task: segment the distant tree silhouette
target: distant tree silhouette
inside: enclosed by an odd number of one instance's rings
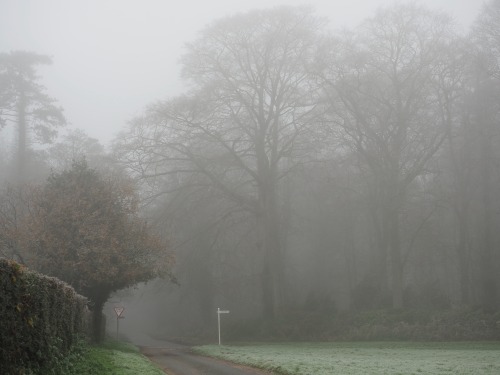
[[[42,143],[50,143],[57,133],[57,128],[66,123],[62,109],[55,105],[55,100],[47,95],[45,87],[39,83],[39,78],[36,73],[36,66],[51,64],[51,59],[47,56],[25,51],[15,51],[0,54],[0,126],[4,126],[10,122],[16,125],[17,141],[15,161],[15,181],[24,182],[27,178],[27,167],[30,148],[30,135],[34,141]]]

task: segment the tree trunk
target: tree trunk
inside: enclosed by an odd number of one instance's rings
[[[389,294],[388,256],[390,230],[389,219],[388,215],[384,212],[383,216],[381,220],[381,232],[378,241],[379,258],[378,261],[378,287],[380,296],[388,296]],[[384,206],[383,211],[386,211]]]
[[[283,270],[282,251],[281,230],[277,191],[277,163],[274,161],[276,156],[273,150],[269,156],[266,152],[266,139],[268,126],[265,120],[261,118],[259,121],[260,125],[258,134],[255,141],[256,154],[257,158],[258,182],[258,206],[257,223],[259,230],[259,241],[262,245],[263,258],[264,262],[262,276],[263,296],[263,311],[265,319],[273,320],[280,305],[281,291],[281,284],[283,281]],[[277,139],[274,140],[273,146],[277,146]],[[273,134],[273,139],[278,135]],[[274,130],[277,129],[275,124]]]
[[[485,309],[493,311],[497,306],[496,297],[497,299],[497,289],[495,277],[495,271],[494,260],[492,255],[493,251],[492,220],[492,182],[492,163],[493,157],[491,140],[489,136],[490,131],[486,131],[482,138],[482,172],[481,170],[482,190],[483,218],[481,222],[482,228],[482,252],[481,257],[482,279],[482,304]]]
[[[264,319],[272,321],[275,317],[275,289],[274,287],[275,283],[274,276],[272,273],[271,268],[269,264],[264,264],[262,276],[262,285],[263,311],[263,315]]]
[[[459,238],[458,240],[457,249],[459,268],[460,296],[461,302],[464,306],[470,303],[470,288],[469,265],[469,258],[467,240],[467,225],[465,216],[462,212],[457,214],[459,223],[458,228],[459,232],[458,234]]]
[[[378,197],[372,197],[371,206],[372,204],[370,211],[373,225],[375,229],[376,243],[374,247],[376,249],[373,260],[372,275],[369,279],[373,282],[380,298],[388,294],[388,270],[387,266],[388,258],[388,249],[389,245],[388,236],[388,219],[387,208],[384,200]]]
[[[204,324],[208,326],[213,319],[215,310],[214,301],[214,288],[211,270],[207,259],[204,268],[199,268],[197,272],[197,279],[196,279],[198,294],[198,301],[200,309],[201,314],[201,318]]]
[[[103,325],[104,324],[103,317],[103,308],[106,300],[102,299],[98,299],[94,301],[92,321],[92,341],[95,343],[101,343],[104,338],[103,330],[104,332]]]
[[[259,214],[257,218],[260,234],[260,242],[262,246],[263,261],[264,261],[262,277],[263,295],[263,309],[264,317],[271,320],[275,318],[276,313],[279,308],[281,296],[281,284],[283,281],[283,267],[282,252],[281,229],[279,212],[277,203],[276,188],[274,180],[268,168],[264,168],[265,173],[262,173],[263,178],[259,190]]]
[[[347,310],[351,310],[352,306],[352,302],[354,290],[357,280],[356,248],[354,241],[354,228],[355,224],[351,210],[348,208],[342,213],[346,219],[344,230],[345,234],[345,242],[343,246],[343,249],[345,265],[348,292],[347,294],[348,298],[346,305]]]
[[[470,276],[468,234],[469,229],[468,224],[469,209],[467,191],[467,184],[471,182],[467,178],[467,173],[463,170],[469,167],[461,165],[457,154],[454,137],[452,135],[451,121],[447,121],[447,138],[451,162],[451,170],[453,177],[453,184],[455,188],[453,199],[453,210],[457,222],[458,240],[456,247],[458,262],[460,297],[460,302],[465,305],[471,303],[470,292]],[[466,153],[465,147],[470,147],[471,140],[466,138],[466,129],[462,127],[463,136],[465,140],[463,148]]]
[[[83,295],[87,295],[93,303],[92,310],[92,336],[91,338],[93,342],[98,343],[102,342],[104,338],[105,326],[105,320],[103,320],[103,308],[106,302],[109,298],[111,291],[107,290],[103,290],[103,288],[94,288],[90,290],[81,291]]]
[[[273,211],[275,207],[268,207],[267,211],[264,215],[262,222],[264,261],[263,274],[263,307],[264,317],[273,320],[278,310],[281,303],[281,286],[283,282],[283,265],[280,235],[280,228],[278,216]]]
[[[392,302],[393,308],[398,309],[403,308],[403,271],[402,269],[403,265],[401,257],[400,229],[399,226],[399,216],[396,211],[392,213],[390,228],[390,245],[391,267],[392,291]]]
[[[26,100],[25,95],[21,93],[18,104],[17,112],[18,120],[18,126],[17,133],[18,131],[17,159],[17,163],[15,180],[20,183],[25,182],[27,178],[26,174],[27,160],[27,134],[26,111]]]

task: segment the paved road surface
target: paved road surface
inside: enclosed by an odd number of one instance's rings
[[[233,364],[226,362],[191,354],[188,349],[168,348],[153,348],[147,347],[142,349],[143,353],[162,368],[168,375],[254,375],[269,374],[264,372],[254,369]]]
[[[145,335],[135,335],[130,341],[141,348],[141,352],[162,368],[168,375],[269,375],[270,373],[243,366],[237,365],[227,362],[192,354],[189,347],[169,342],[152,339]]]

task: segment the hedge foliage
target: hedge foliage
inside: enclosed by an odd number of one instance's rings
[[[89,317],[86,298],[76,293],[73,288],[58,279],[39,274],[28,269],[13,261],[0,258],[0,374],[51,374],[56,373],[57,363],[62,360],[76,342],[78,336],[83,335],[88,331],[88,321]]]

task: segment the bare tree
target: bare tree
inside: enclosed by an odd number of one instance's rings
[[[444,124],[446,118],[440,105],[439,70],[444,61],[444,54],[452,37],[449,20],[445,15],[433,13],[416,5],[398,5],[378,11],[376,16],[363,23],[353,34],[345,35],[332,43],[329,56],[324,57],[325,68],[322,73],[332,110],[332,123],[347,148],[355,152],[358,157],[359,168],[365,175],[369,185],[371,212],[377,238],[379,284],[382,289],[390,282],[393,307],[401,307],[403,302],[403,270],[401,218],[410,185],[414,184],[417,177],[426,175],[428,163],[438,150],[445,139]]]
[[[477,144],[477,136],[471,127],[470,114],[470,99],[472,94],[469,73],[472,62],[472,55],[469,49],[469,44],[461,40],[449,55],[448,63],[440,75],[441,79],[440,87],[442,88],[441,102],[445,114],[446,142],[440,157],[446,167],[443,171],[443,175],[449,175],[447,186],[454,223],[450,223],[455,229],[456,237],[453,241],[457,256],[460,294],[460,302],[466,304],[471,303],[471,247],[470,240],[471,230],[470,226],[471,206],[471,199],[475,188],[474,179],[475,165],[471,156]]]
[[[193,89],[189,95],[152,106],[143,118],[136,120],[129,131],[116,146],[123,160],[145,180],[156,181],[161,177],[182,181],[192,188],[212,189],[231,201],[236,209],[245,211],[254,220],[256,227],[256,255],[264,259],[262,274],[264,315],[273,317],[279,304],[283,279],[283,250],[280,191],[279,187],[285,177],[311,151],[310,134],[315,122],[318,89],[307,68],[314,58],[318,35],[322,23],[306,8],[282,7],[264,11],[254,11],[220,20],[206,28],[199,39],[187,46],[188,51],[183,59],[185,77],[190,80]]]
[[[489,67],[490,71],[496,78],[500,78],[500,0],[492,0],[484,4],[483,8],[472,28],[472,38],[489,57],[490,62]]]
[[[472,85],[473,89],[471,119],[479,138],[479,149],[477,153],[480,161],[479,168],[480,200],[481,212],[477,231],[481,239],[479,247],[481,276],[480,275],[481,304],[488,309],[494,309],[498,307],[498,294],[499,282],[495,266],[500,258],[500,254],[495,250],[498,246],[499,240],[495,233],[495,229],[498,225],[497,212],[500,211],[495,192],[500,181],[500,171],[498,167],[498,161],[500,157],[498,153],[499,140],[500,106],[497,98],[500,94],[500,1],[492,0],[484,5],[483,9],[473,27],[471,37],[476,47],[474,51],[475,63],[472,72]]]
[[[91,167],[101,167],[105,158],[105,152],[104,148],[97,139],[90,137],[83,131],[78,129],[67,132],[64,136],[60,137],[60,141],[50,146],[46,151],[48,164],[53,168],[57,170],[69,169],[74,162],[85,159]]]

